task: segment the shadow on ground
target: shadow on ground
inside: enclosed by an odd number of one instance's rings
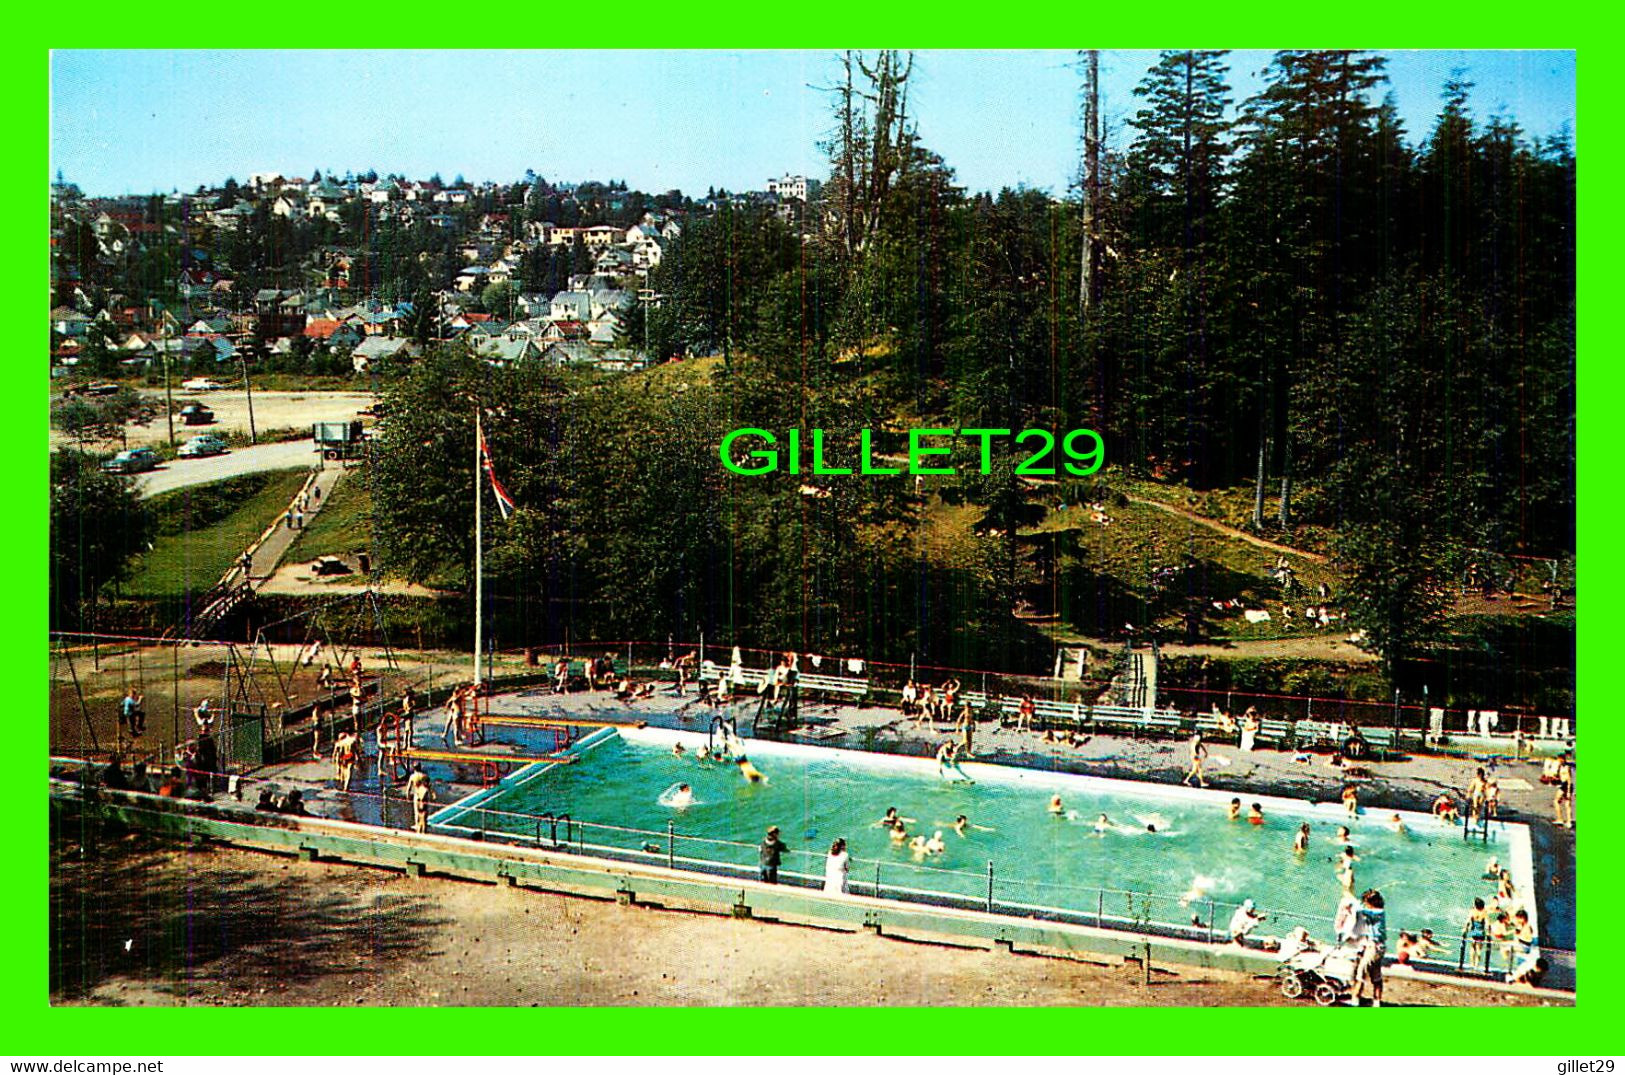
[[[420,895],[369,891],[366,874],[358,872],[356,884],[323,886],[290,874],[275,876],[223,868],[208,850],[189,852],[139,836],[108,837],[88,845],[62,838],[52,842],[50,901],[50,989],[53,1002],[86,1001],[98,988],[117,980],[135,981],[172,1003],[207,1002],[224,993],[252,996],[255,1003],[274,1004],[285,989],[327,977],[354,975],[370,979],[398,963],[432,956],[427,939],[450,920],[429,915],[429,902]],[[91,1002],[119,1003],[113,996],[92,998]]]

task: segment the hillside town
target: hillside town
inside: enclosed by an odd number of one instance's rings
[[[643,368],[650,360],[646,339],[634,330],[646,308],[662,301],[649,279],[683,233],[685,220],[740,205],[794,222],[819,191],[818,181],[789,175],[767,181],[765,190],[692,199],[675,190],[651,197],[616,183],[551,184],[531,173],[512,185],[346,173],[343,177],[315,172],[309,178],[263,173],[186,193],[90,197],[60,176],[51,188],[52,307],[50,319],[52,376],[65,376],[78,367],[104,375],[145,373],[165,358],[200,373],[224,362],[273,372],[364,373],[376,363],[406,360],[432,344],[459,342],[494,364],[538,363],[618,372]]]

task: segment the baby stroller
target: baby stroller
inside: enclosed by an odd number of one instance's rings
[[[1308,992],[1320,1006],[1333,1006],[1351,995],[1361,952],[1357,945],[1344,945],[1326,949],[1311,946],[1291,956],[1282,963],[1276,976],[1281,994],[1288,999],[1298,999]]]

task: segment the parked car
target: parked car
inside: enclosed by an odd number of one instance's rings
[[[214,412],[209,408],[201,404],[194,403],[183,407],[180,412],[183,424],[190,426],[214,424],[215,420]]]
[[[159,464],[159,459],[153,448],[137,448],[122,451],[101,465],[103,470],[110,473],[133,474],[155,469]]]
[[[181,389],[185,391],[196,391],[201,392],[222,390],[224,386],[209,378],[194,378],[183,381]]]
[[[227,444],[223,439],[214,434],[202,434],[191,438],[178,449],[177,453],[178,457],[202,457],[222,454],[227,451]]]

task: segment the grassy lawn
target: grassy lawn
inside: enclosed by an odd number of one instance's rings
[[[372,506],[368,471],[364,468],[355,468],[346,472],[323,504],[320,511],[312,517],[285,557],[285,562],[306,562],[325,556],[346,556],[369,549],[371,541],[371,512]]]
[[[159,535],[152,550],[143,556],[122,592],[134,596],[171,596],[205,591],[221,577],[241,552],[287,505],[305,480],[308,470],[300,468],[241,476],[216,483],[183,489],[155,497],[148,504],[157,517]]]

